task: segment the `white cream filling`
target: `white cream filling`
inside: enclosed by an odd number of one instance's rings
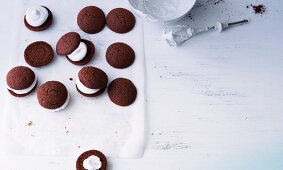
[[[57,112],[62,110],[66,108],[68,106],[70,99],[69,93],[68,91],[68,95],[66,100],[64,104],[60,107],[56,109],[46,109],[53,112]]]
[[[86,56],[87,52],[87,46],[84,42],[80,42],[80,43],[76,50],[75,50],[70,54],[68,56],[69,59],[73,61],[79,61],[81,60]]]
[[[82,83],[77,76],[77,82],[76,80],[77,87],[82,93],[87,94],[93,94],[99,91],[101,89],[93,89],[89,88],[82,84]]]
[[[39,6],[34,6],[36,7],[32,7],[28,9],[27,10],[25,14],[27,23],[32,26],[34,27],[38,27],[44,24],[46,21],[49,15],[48,11],[45,7]]]
[[[37,81],[37,77],[35,76],[34,82],[27,88],[25,89],[17,90],[12,88],[7,85],[6,84],[7,88],[8,89],[15,93],[16,94],[20,94],[18,95],[25,94],[26,94],[33,90],[33,89],[36,85]]]
[[[102,162],[101,164],[100,158],[94,155],[89,156],[88,158],[83,161],[83,167],[88,170],[97,170],[101,168],[102,166]]]

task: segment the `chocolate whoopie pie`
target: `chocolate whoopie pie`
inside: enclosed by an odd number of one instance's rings
[[[25,51],[24,52],[24,56],[25,60],[30,66],[35,67],[39,67],[44,66],[48,64],[52,61],[54,57],[54,53],[52,47],[47,43],[43,41],[39,41],[32,43],[26,47]]]
[[[56,81],[48,81],[40,86],[37,91],[37,98],[40,105],[45,108],[52,111],[59,111],[65,109],[65,108],[68,104],[69,100],[69,95],[67,89],[63,83]]]
[[[79,34],[75,32],[69,32],[62,36],[57,43],[56,47],[56,51],[58,55],[63,55],[67,57],[68,61],[75,65],[84,65],[90,62],[95,52],[95,47],[93,43],[92,42],[81,38]]]
[[[18,66],[13,68],[8,72],[8,73],[6,77],[7,88],[11,95],[15,96],[16,97],[23,97],[29,94],[36,88],[37,80],[35,73],[29,68],[24,66]]]
[[[76,162],[76,170],[82,170],[93,169],[106,170],[107,168],[107,159],[105,155],[101,152],[97,150],[90,150],[81,154],[78,158]]]
[[[108,87],[108,95],[111,101],[116,104],[120,106],[128,106],[132,104],[135,100],[137,95],[137,90],[135,86],[130,80],[123,78],[117,78],[110,83]]]
[[[118,42],[111,45],[107,48],[106,55],[106,59],[107,61],[112,67],[120,69],[126,68],[130,66],[134,62],[135,58],[135,53],[132,48],[128,45],[124,43],[120,42]]]
[[[47,7],[43,6],[38,6],[30,8],[26,11],[26,13],[24,17],[24,23],[27,28],[32,31],[36,31],[36,32],[45,30],[46,29],[51,25],[53,21],[53,17],[52,13]]]
[[[94,34],[99,32],[102,31],[105,26],[106,22],[106,20],[104,12],[99,8],[95,6],[87,6],[80,11],[77,17],[77,23],[78,25],[81,29],[83,31],[90,34]]]
[[[107,88],[108,78],[107,74],[102,70],[98,68],[90,66],[82,68],[80,71],[79,71],[77,80],[76,87],[79,93],[87,97],[95,97],[101,95],[105,90]]]
[[[126,33],[130,31],[134,28],[136,22],[135,17],[129,10],[122,8],[115,8],[109,12],[107,16],[106,21],[108,28],[117,33]]]

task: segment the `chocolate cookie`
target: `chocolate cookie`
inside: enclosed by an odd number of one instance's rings
[[[24,52],[25,61],[31,66],[34,67],[39,67],[44,66],[48,64],[52,61],[54,57],[54,53],[51,46],[47,43],[43,41],[37,41],[27,46]]]
[[[57,43],[56,47],[56,51],[58,55],[68,55],[70,54],[79,46],[81,39],[79,34],[75,32],[69,32],[62,36]]]
[[[122,8],[117,8],[112,10],[111,10],[107,16],[107,18],[106,20],[108,28],[117,33],[126,33],[130,31],[134,28],[136,20],[135,21],[135,17],[129,10]]]
[[[128,45],[124,43],[120,42],[118,42],[109,46],[106,52],[106,59],[107,61],[112,67],[120,69],[126,68],[128,67],[134,62],[135,58],[135,53],[132,48]]]
[[[82,68],[79,72],[78,75],[78,77],[76,87],[79,93],[87,97],[95,97],[103,93],[105,90],[107,86],[108,81],[108,77],[104,71],[98,68],[90,66]]]
[[[105,15],[103,11],[99,8],[95,6],[87,6],[80,11],[77,17],[77,23],[80,28],[85,32],[90,34],[94,34],[99,32],[102,31],[105,26],[106,22]]]
[[[26,19],[26,14],[24,17],[24,23],[25,25],[29,30],[39,32],[37,31],[42,31],[48,28],[52,24],[53,20],[53,16],[52,12],[47,8],[48,7],[42,6],[43,7],[48,11],[48,17],[46,21],[40,26],[36,27],[32,26],[28,23]]]
[[[93,170],[94,169],[98,169],[96,168],[100,167],[99,170],[106,170],[107,168],[107,159],[103,153],[97,150],[90,150],[81,154],[78,158],[76,162],[76,170],[86,170],[86,168],[84,164],[91,163],[93,164],[88,165],[93,167]],[[92,156],[94,156],[99,158],[98,162],[93,162],[93,160],[89,161],[91,162],[84,163],[84,161],[90,158]],[[92,169],[91,168],[87,168],[90,169]],[[97,167],[94,167],[93,166],[95,166]]]
[[[68,61],[75,65],[85,65],[90,62],[93,57],[95,53],[95,48],[94,44],[90,41],[83,39],[81,39],[81,42],[84,42],[86,44],[87,48],[87,53],[86,55],[82,60],[78,61],[73,61],[67,56],[65,57],[69,60]]]
[[[54,111],[58,111],[63,109],[67,106],[69,98],[68,92],[65,86],[61,83],[57,81],[48,81],[40,86],[37,91],[37,98],[40,105],[45,108]]]
[[[35,88],[37,83],[37,79],[34,72],[29,68],[24,66],[19,66],[12,68],[8,73],[6,77],[7,88],[10,93],[11,94],[16,97],[23,97],[31,93]]]
[[[130,105],[135,101],[137,94],[137,90],[135,86],[130,80],[123,78],[118,78],[114,80],[113,80],[108,87],[108,95],[111,101],[116,104],[120,106],[126,106]]]

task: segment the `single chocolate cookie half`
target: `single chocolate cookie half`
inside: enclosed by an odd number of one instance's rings
[[[77,23],[78,25],[81,29],[83,31],[90,34],[94,34],[99,32],[102,31],[105,26],[106,22],[105,15],[103,11],[99,8],[95,6],[87,6],[80,11],[77,17]]]
[[[106,170],[107,168],[107,159],[105,155],[101,152],[97,150],[90,150],[81,154],[78,158],[76,162],[76,170],[85,170],[89,169]]]
[[[110,83],[108,87],[108,95],[111,101],[116,104],[120,106],[128,106],[132,104],[135,100],[137,95],[137,90],[135,86],[130,80],[123,78],[117,78]]]
[[[68,55],[72,53],[79,45],[81,40],[81,38],[79,34],[75,32],[70,32],[65,34],[64,34],[58,41],[56,45],[56,51],[58,55]]]
[[[19,66],[12,68],[8,73],[6,77],[7,88],[10,93],[11,94],[16,97],[23,97],[31,93],[36,87],[37,82],[37,78],[35,74],[30,68],[23,66]]]
[[[27,46],[24,52],[24,56],[25,60],[30,66],[35,67],[39,67],[44,66],[48,64],[52,61],[54,57],[54,53],[52,47],[47,43],[43,41],[37,41]]]
[[[95,97],[103,93],[107,87],[108,79],[108,77],[106,73],[102,70],[98,68],[90,66],[82,68],[79,72],[76,84],[76,87],[79,93],[87,97]]]
[[[57,54],[66,56],[69,61],[73,64],[78,65],[84,65],[91,61],[92,57],[93,57],[95,52],[95,48],[94,44],[90,41],[82,39],[81,38],[79,34],[75,32],[69,32],[61,37],[57,43],[56,48]]]
[[[136,22],[135,17],[129,10],[122,8],[116,8],[112,10],[111,10],[107,16],[106,20],[108,28],[117,33],[126,33],[130,31],[134,28]]]
[[[41,31],[46,29],[52,24],[53,18],[52,12],[46,7],[44,6],[34,6],[36,7],[32,7],[27,10],[24,17],[24,23],[27,28],[32,31]]]
[[[58,111],[62,110],[66,108],[69,102],[69,94],[66,87],[61,83],[57,81],[48,81],[40,86],[37,91],[37,98],[40,105],[45,108],[51,111]]]
[[[118,42],[111,45],[107,48],[106,55],[106,59],[107,61],[112,67],[120,69],[126,68],[130,66],[134,62],[135,58],[135,53],[133,49],[128,45],[124,43],[120,42]]]

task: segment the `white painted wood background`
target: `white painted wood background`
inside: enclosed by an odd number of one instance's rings
[[[212,4],[218,0],[199,0],[197,3],[209,5],[194,8],[184,22],[194,26],[202,26],[208,24],[214,24],[217,20],[226,21],[232,21],[247,18],[252,20],[249,24],[237,27],[223,33],[210,33],[201,35],[190,40],[181,47],[175,48],[168,47],[159,37],[163,26],[145,23],[144,30],[147,75],[147,100],[146,135],[147,141],[144,158],[135,160],[123,159],[109,159],[109,170],[231,170],[283,170],[283,7],[283,0],[226,0],[216,5]],[[70,170],[75,169],[75,158],[70,155],[70,158],[26,157],[6,157],[0,158],[0,169],[7,170]],[[9,57],[10,37],[13,33],[9,23],[13,17],[13,1],[3,1],[0,7],[0,19],[1,77],[4,78],[7,70],[5,58]],[[252,4],[264,4],[267,8],[266,14],[256,16],[251,8],[247,9],[246,6]],[[1,83],[0,97],[5,89]]]

